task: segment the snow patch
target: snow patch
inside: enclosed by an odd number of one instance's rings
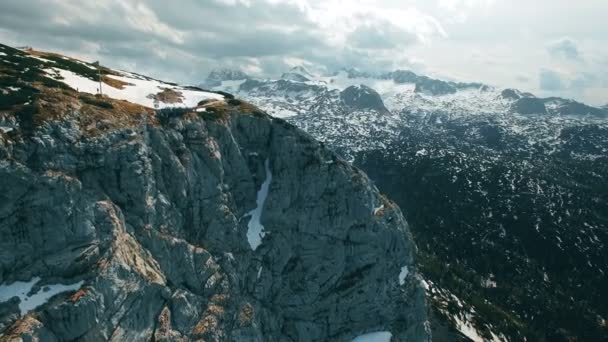
[[[374,208],[373,213],[374,215],[378,215],[381,211],[385,209],[385,207],[383,203],[380,207]]]
[[[186,107],[196,107],[200,101],[208,99],[224,100],[223,96],[218,94],[197,90],[192,90],[162,82],[157,80],[140,77],[130,77],[134,74],[123,73],[124,76],[107,75],[107,77],[127,83],[122,90],[103,83],[102,90],[103,94],[115,99],[124,100],[151,108]],[[46,69],[45,70],[49,76],[72,87],[80,92],[95,94],[99,93],[99,82],[86,78],[71,71],[56,68]],[[181,94],[182,103],[166,103],[156,101],[149,96],[157,94],[166,89],[170,89]]]
[[[70,285],[57,284],[51,285],[45,285],[35,293],[30,295],[29,293],[36,283],[42,280],[38,277],[34,277],[29,282],[15,282],[9,285],[0,285],[0,303],[5,302],[14,297],[18,297],[20,299],[19,308],[22,316],[31,311],[44,304],[52,297],[60,293],[71,291],[75,291],[81,288],[83,281]]]
[[[2,133],[7,133],[13,131],[13,128],[11,127],[0,126],[0,131],[4,132]]]
[[[400,286],[405,284],[405,280],[409,273],[409,270],[407,266],[403,266],[401,269],[401,270],[398,277]]]
[[[424,148],[416,152],[416,156],[418,157],[419,156],[424,156],[428,155],[428,151]]]
[[[251,217],[248,225],[247,238],[252,250],[256,250],[262,242],[263,237],[265,236],[264,227],[261,222],[262,211],[267,197],[272,176],[269,166],[269,160],[266,158],[265,165],[266,178],[257,194],[257,198],[256,201],[257,207],[245,215]]]
[[[375,332],[362,335],[357,337],[352,340],[352,342],[390,342],[393,334],[387,331],[382,331],[380,332]]]
[[[458,317],[454,315],[454,321],[455,319],[457,329],[463,334],[475,342],[484,342],[484,339],[468,320],[462,320]]]

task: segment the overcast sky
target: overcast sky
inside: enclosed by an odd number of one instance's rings
[[[514,87],[544,96],[557,95],[578,99],[596,105],[608,103],[608,0],[368,0],[350,1],[328,0],[99,0],[6,0],[0,2],[0,42],[14,46],[29,45],[39,49],[61,52],[89,60],[101,60],[102,64],[147,74],[167,80],[199,84],[212,68],[233,66],[253,75],[276,76],[293,66],[302,65],[315,69],[332,71],[342,67],[354,67],[368,71],[406,69],[440,78],[467,81],[478,81],[501,87]]]

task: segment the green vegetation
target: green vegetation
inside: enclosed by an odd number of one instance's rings
[[[36,98],[39,92],[38,90],[27,85],[19,82],[15,78],[9,77],[0,77],[0,88],[4,90],[0,90],[0,110],[9,110],[15,106],[35,101]]]
[[[77,74],[95,81],[99,81],[99,74],[97,70],[91,66],[86,65],[80,62],[54,55],[46,55],[41,58],[55,62],[53,63],[48,63],[49,66],[56,67],[62,69],[71,71]],[[102,68],[101,72],[103,76],[108,73],[107,71]]]

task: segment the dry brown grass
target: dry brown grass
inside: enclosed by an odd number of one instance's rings
[[[216,316],[220,316],[224,314],[225,313],[225,309],[222,306],[214,304],[210,304],[206,310],[207,312]]]
[[[141,124],[145,115],[149,124],[157,125],[158,121],[153,110],[150,108],[122,100],[96,96],[85,93],[77,93],[73,91],[38,86],[37,88],[41,90],[41,95],[36,103],[37,109],[37,113],[34,119],[34,123],[37,127],[46,121],[57,120],[61,120],[77,111],[79,115],[77,118],[84,132],[90,135],[96,135],[114,129],[129,127],[133,128]],[[101,103],[112,106],[107,109],[94,103]]]
[[[148,95],[148,97],[157,101],[169,104],[182,103],[183,103],[183,97],[182,93],[181,93],[169,88],[165,88],[164,90],[156,94],[152,94]]]
[[[32,49],[25,51],[28,53],[31,55],[32,55],[44,58],[49,56],[61,58],[67,57],[57,53],[41,51]]]
[[[225,303],[229,300],[229,296],[226,294],[216,294],[211,297],[210,302],[217,304],[221,304]]]
[[[218,121],[224,123],[228,121],[229,117],[229,112],[230,108],[225,101],[221,100],[212,101],[208,102],[199,107],[205,108],[207,110],[204,112],[198,112],[199,116],[205,119],[210,119],[214,121]]]
[[[239,111],[242,113],[250,113],[261,112],[261,110],[253,104],[246,102],[243,101],[238,107]]]
[[[25,53],[43,58],[47,57],[59,58],[68,60],[68,61],[84,63],[91,66],[91,63],[87,62],[71,57],[63,55],[57,53],[42,51],[32,49],[27,51]],[[114,71],[103,66],[100,66],[101,72],[103,76],[108,75],[114,75],[119,76],[119,74]]]
[[[119,80],[110,77],[106,75],[102,75],[102,82],[114,88],[123,90],[126,86],[132,85],[132,84]]]
[[[21,341],[21,335],[27,334],[33,332],[36,327],[43,325],[32,315],[27,315],[14,323],[8,330],[4,336],[0,337],[0,341]]]
[[[216,317],[211,315],[207,315],[197,323],[193,329],[192,334],[195,338],[203,337],[213,330],[217,329],[219,323]]]
[[[87,289],[80,289],[67,299],[69,300],[70,302],[75,303],[79,301],[79,300],[87,295],[88,291]]]
[[[248,303],[246,303],[241,309],[238,316],[239,325],[242,327],[250,326],[252,324],[255,313],[255,311],[252,305]]]

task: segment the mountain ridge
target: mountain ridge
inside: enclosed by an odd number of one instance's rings
[[[35,51],[20,51],[0,45],[0,231],[0,340],[221,341],[347,341],[376,332],[398,341],[430,341],[426,300],[415,262],[416,247],[399,208],[377,190],[368,177],[307,134],[281,119],[271,117],[253,105],[227,94],[155,80],[144,76],[93,65],[67,57]]]
[[[475,89],[481,92],[492,92],[506,100],[519,100],[523,98],[533,98],[545,105],[554,105],[556,112],[550,114],[567,115],[589,115],[601,117],[608,117],[608,111],[606,107],[593,107],[574,100],[556,97],[538,98],[530,93],[510,88],[500,89],[478,82],[463,82],[445,81],[422,75],[418,75],[412,71],[399,69],[394,71],[373,73],[365,72],[354,69],[343,68],[329,76],[315,76],[305,70],[300,74],[297,68],[292,68],[289,72],[285,73],[281,78],[295,83],[299,83],[332,87],[332,81],[343,72],[347,79],[358,80],[351,85],[363,84],[377,80],[391,80],[397,85],[414,84],[414,93],[426,93],[431,96],[456,94],[460,90]],[[531,114],[546,113],[541,110],[535,109],[531,111],[528,103],[513,105],[513,110],[521,110],[525,113]],[[274,79],[259,79],[253,78],[239,71],[240,79],[231,78],[223,81],[243,81],[249,79],[265,82],[272,82]],[[217,84],[216,80],[211,81],[209,77],[202,85],[209,85],[209,82],[215,82],[213,87],[226,88]],[[238,85],[231,88],[231,90],[238,93]],[[370,83],[365,85],[375,88]],[[210,76],[217,72],[212,71]]]
[[[402,208],[420,248],[422,274],[426,282],[426,293],[440,322],[431,321],[435,337],[447,326],[459,331],[473,341],[537,340],[541,341],[602,340],[607,338],[605,297],[598,289],[606,287],[608,231],[605,177],[608,171],[608,122],[605,110],[558,97],[541,98],[515,89],[500,89],[473,83],[438,82],[410,72],[397,72],[374,78],[357,70],[346,69],[335,74],[304,82],[251,79],[232,89],[235,94],[298,126],[368,173],[381,190],[389,194]],[[341,98],[343,90],[362,86],[375,90],[387,111],[363,105],[349,106]]]

